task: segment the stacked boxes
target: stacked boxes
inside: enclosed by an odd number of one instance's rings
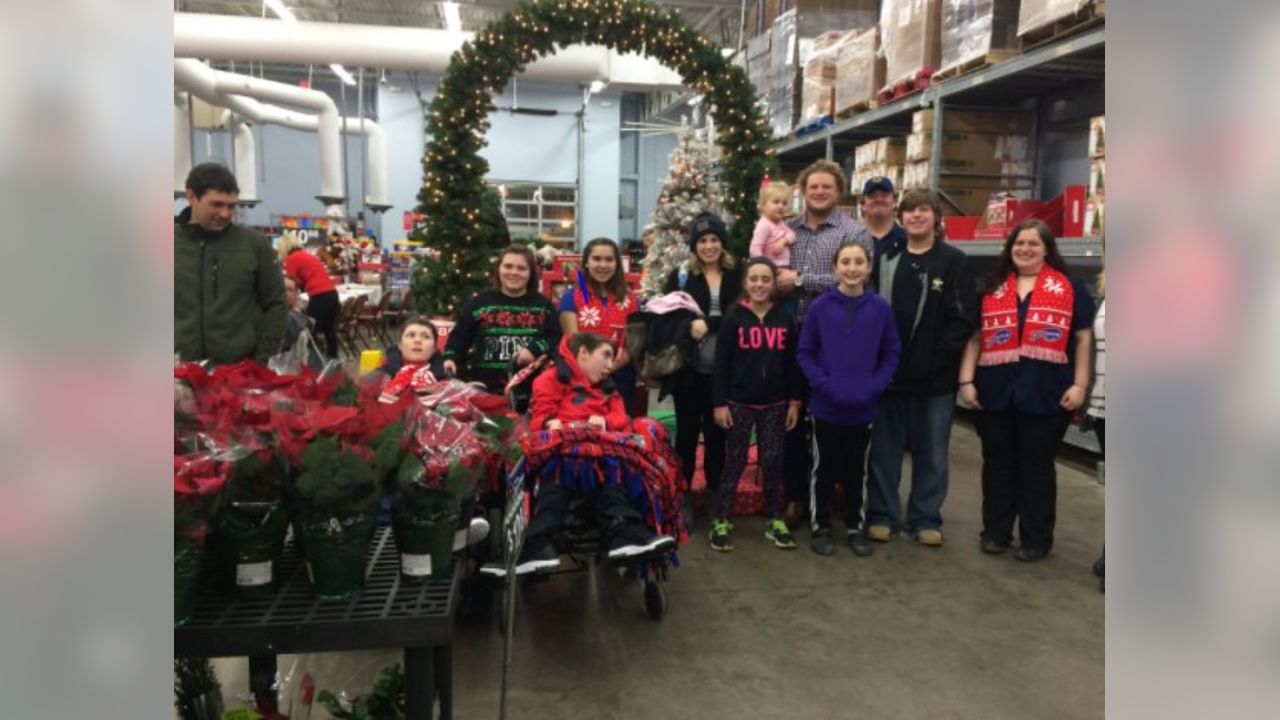
[[[850,181],[850,192],[855,195],[860,195],[862,186],[870,177],[883,176],[889,177],[896,188],[908,187],[904,175],[904,164],[906,157],[906,141],[901,137],[886,137],[855,147],[854,166]]]
[[[871,107],[879,90],[885,83],[885,59],[879,56],[879,27],[874,27],[864,31],[851,31],[839,46],[837,51],[834,93],[834,107],[836,115],[841,115],[860,106]]]
[[[813,43],[810,56],[803,66],[802,79],[800,125],[834,114],[834,91],[836,79],[838,52],[841,44],[847,33],[838,31],[828,31],[817,37]]]
[[[940,28],[941,16],[941,0],[884,0],[880,19],[881,41],[886,64],[886,85],[891,86],[897,83],[914,78],[921,70],[934,71],[939,68],[941,36]]]
[[[771,49],[772,30],[768,29],[763,33],[747,40],[745,58],[747,75],[755,90],[755,100],[767,102],[771,79],[772,47]]]
[[[964,65],[972,61],[982,59],[994,51],[1010,50],[1017,47],[1017,31],[1019,12],[1019,0],[943,0],[941,12],[941,40],[940,71]]]
[[[949,110],[944,113],[941,150],[939,187],[950,200],[945,210],[965,215],[982,215],[992,194],[1006,192],[1016,197],[1029,197],[1034,169],[1031,137],[1034,121],[1032,113],[1021,111],[973,111]],[[928,187],[935,115],[933,110],[922,110],[913,115],[912,132],[906,139],[906,165],[903,172],[903,188]]]
[[[1105,175],[1105,116],[1091,118],[1089,141],[1090,167],[1090,177],[1085,207],[1085,234],[1091,237],[1100,238],[1104,235]]]
[[[797,12],[793,9],[780,15],[775,22],[772,32],[767,102],[769,106],[769,119],[775,136],[784,136],[789,134],[795,126],[797,118],[799,61],[797,30]]]
[[[1017,35],[1022,36],[1035,32],[1060,20],[1069,19],[1078,12],[1091,5],[1099,9],[1105,5],[1101,2],[1096,0],[1021,0],[1019,13]]]

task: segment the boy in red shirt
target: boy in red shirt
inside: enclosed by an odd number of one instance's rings
[[[613,345],[603,337],[589,332],[581,332],[562,339],[554,369],[546,371],[534,381],[531,408],[531,426],[533,430],[557,431],[572,423],[584,423],[602,431],[628,431],[632,426],[622,398],[610,379],[615,353]],[[663,552],[675,546],[676,539],[668,535],[658,536],[647,528],[639,511],[631,506],[623,489],[612,485],[604,485],[592,491],[589,499],[594,506],[597,522],[603,533],[610,560],[622,560]],[[543,482],[538,485],[534,513],[526,532],[526,538],[516,570],[518,574],[556,568],[561,564],[551,539],[563,528],[571,493],[558,483]]]

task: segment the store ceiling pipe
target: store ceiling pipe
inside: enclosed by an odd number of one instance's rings
[[[391,207],[388,198],[388,173],[387,150],[385,132],[376,122],[368,119],[361,120],[345,117],[339,119],[343,132],[363,134],[367,145],[367,161],[366,170],[368,186],[365,197],[365,207],[381,213]],[[248,98],[238,98],[251,112],[245,116],[258,124],[274,124],[306,132],[315,132],[320,128],[317,116],[289,111],[278,107],[261,103]],[[230,110],[224,112],[222,119],[224,126],[228,123],[233,114]],[[237,147],[236,169],[238,177],[241,164]]]
[[[436,29],[310,22],[285,23],[277,19],[189,13],[174,13],[174,56],[181,57],[324,65],[335,62],[350,67],[366,67],[443,73],[454,51],[475,34]],[[562,48],[529,64],[520,74],[521,79],[579,83],[601,80],[620,90],[679,90],[682,86],[679,75],[652,59],[620,61],[621,56],[602,46],[577,44]],[[624,66],[615,71],[615,63]]]
[[[234,172],[239,190],[238,205],[253,207],[259,203],[256,190],[256,146],[251,127],[240,117],[229,111],[225,111],[222,119],[224,127],[232,139],[235,162]]]
[[[309,116],[279,111],[285,115],[314,118],[320,139],[321,189],[318,199],[326,206],[341,204],[345,199],[341,174],[339,120],[336,103],[325,93],[243,75],[214,70],[198,60],[174,58],[174,81],[176,86],[187,90],[209,103],[223,107],[245,118],[258,122],[269,122],[261,115],[267,106],[253,102],[250,97],[318,110],[317,116]]]
[[[182,92],[174,92],[174,122],[173,127],[175,143],[173,174],[173,186],[175,198],[183,197],[185,193],[186,178],[192,168],[192,154],[189,110],[190,106],[190,96]]]

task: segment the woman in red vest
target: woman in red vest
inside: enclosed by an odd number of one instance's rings
[[[300,289],[308,295],[307,314],[315,320],[317,334],[324,337],[328,356],[337,359],[339,350],[336,328],[340,303],[336,288],[329,276],[323,262],[317,257],[303,249],[299,241],[291,236],[284,236],[278,242],[278,252],[282,262],[285,274],[295,278],[300,285]]]
[[[983,525],[981,548],[987,554],[1000,554],[1009,548],[1016,519],[1021,543],[1015,557],[1020,561],[1035,562],[1046,558],[1052,546],[1056,512],[1056,453],[1073,414],[1084,404],[1090,376],[1092,326],[1096,306],[1083,281],[1069,274],[1049,227],[1042,221],[1033,219],[1020,222],[1008,236],[996,268],[986,283],[980,304],[979,327],[966,346],[959,374],[961,400],[977,412],[976,424],[983,448]]]

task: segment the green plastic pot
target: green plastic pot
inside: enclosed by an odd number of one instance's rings
[[[295,524],[295,530],[304,544],[308,573],[316,596],[322,600],[345,600],[359,595],[364,587],[367,550],[376,526],[376,515],[371,512],[340,518],[304,518]]]
[[[458,528],[459,507],[457,503],[445,493],[437,491],[414,491],[421,494],[411,502],[403,496],[393,505],[392,516],[393,534],[400,560],[401,578],[403,582],[414,584],[448,576],[452,568],[454,536]]]
[[[286,511],[280,503],[270,502],[231,503],[219,516],[215,526],[217,539],[223,556],[222,585],[240,599],[260,599],[270,597],[278,585],[278,572],[283,545],[289,522]]]
[[[193,613],[204,556],[203,544],[180,536],[176,536],[174,554],[174,624],[179,627],[188,621]]]

